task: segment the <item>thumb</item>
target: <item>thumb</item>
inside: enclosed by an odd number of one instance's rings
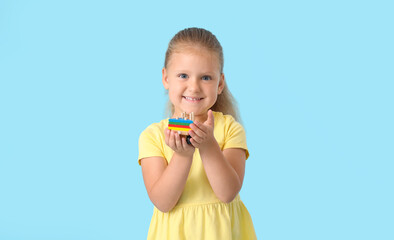
[[[208,110],[207,115],[208,113],[208,117],[204,124],[211,125],[209,126],[214,126],[214,118],[212,110]]]

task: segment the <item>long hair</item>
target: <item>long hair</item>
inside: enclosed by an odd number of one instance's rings
[[[168,45],[168,48],[166,52],[165,57],[164,67],[166,68],[173,53],[179,51],[183,47],[188,46],[199,47],[204,48],[216,54],[219,60],[220,72],[223,73],[224,60],[222,47],[215,35],[213,35],[210,31],[200,28],[186,28],[186,29],[179,31],[171,40]],[[214,111],[222,112],[223,114],[227,114],[231,115],[238,121],[240,121],[237,105],[235,100],[228,88],[225,81],[224,86],[221,94],[219,94],[215,103],[211,108]],[[170,101],[168,101],[167,108],[166,112],[172,116],[174,112],[174,107]]]

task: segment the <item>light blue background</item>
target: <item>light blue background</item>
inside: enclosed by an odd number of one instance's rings
[[[0,8],[0,240],[30,239],[145,239],[153,208],[144,188],[140,167],[137,162],[139,133],[152,122],[160,121],[164,116],[164,108],[167,97],[161,84],[161,70],[168,41],[178,30],[194,26],[206,28],[214,33],[223,45],[225,58],[225,72],[230,90],[238,101],[251,155],[247,163],[245,181],[240,195],[252,216],[258,239],[394,239],[393,178],[394,142],[393,137],[394,67],[393,4],[389,1],[245,1],[241,2],[221,1],[150,1],[135,3],[130,1],[19,1],[1,0]]]

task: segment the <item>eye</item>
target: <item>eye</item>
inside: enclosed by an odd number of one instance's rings
[[[183,79],[188,77],[187,74],[182,74],[184,73],[180,74],[179,73],[178,77],[183,78]]]
[[[210,80],[213,79],[209,76],[204,76],[203,75],[202,80]]]

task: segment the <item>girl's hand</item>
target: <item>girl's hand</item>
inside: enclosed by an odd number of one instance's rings
[[[213,110],[208,110],[208,116],[207,120],[203,123],[195,122],[189,126],[192,130],[188,131],[191,137],[190,141],[195,148],[204,148],[208,146],[212,146],[212,143],[216,141],[214,137],[214,117],[212,111]]]
[[[173,150],[177,153],[184,156],[193,156],[195,149],[193,146],[187,144],[186,139],[185,137],[180,135],[177,131],[169,130],[167,127],[165,130],[165,143]]]

